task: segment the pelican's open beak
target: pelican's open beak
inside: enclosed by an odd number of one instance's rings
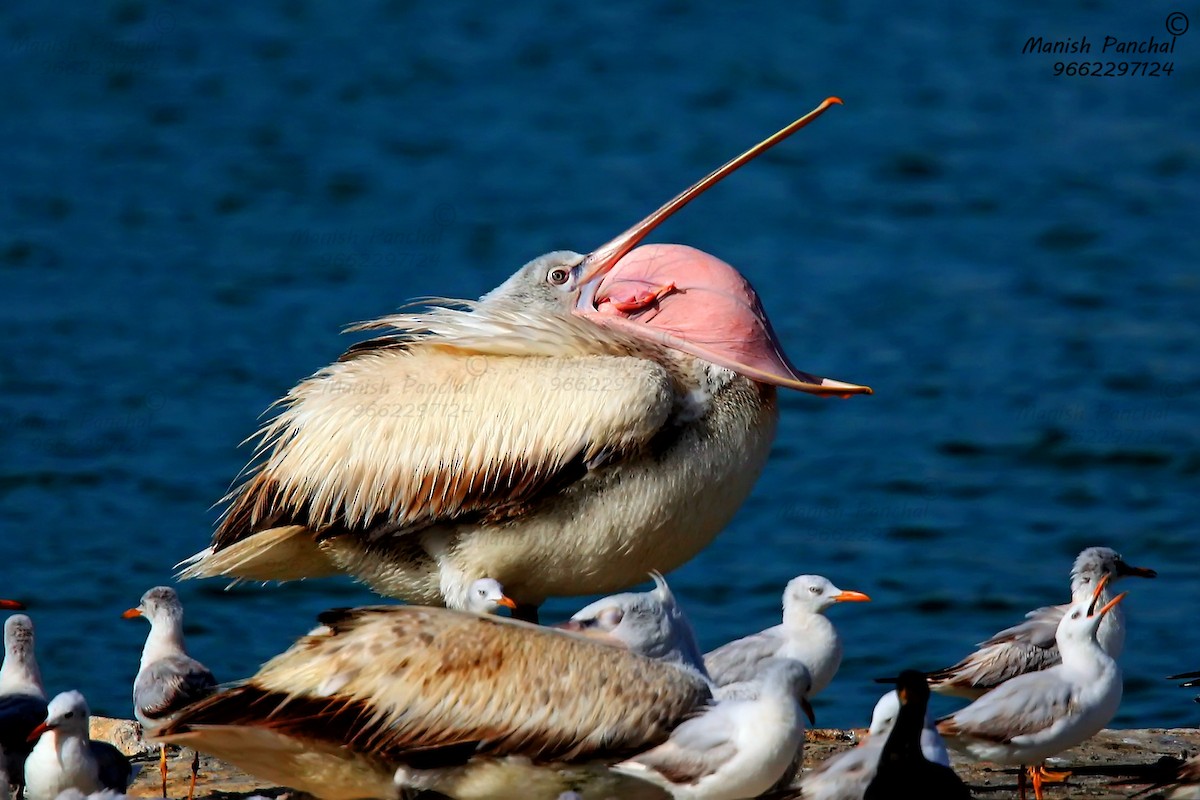
[[[867,602],[872,599],[866,594],[861,592],[844,590],[833,596],[832,600],[836,602]]]
[[[122,617],[126,619],[130,619],[137,618],[143,616],[142,611],[138,608],[130,608],[122,613]]]
[[[760,382],[825,395],[871,394],[871,388],[816,376],[796,369],[787,358],[751,285],[730,265],[701,251],[678,245],[652,245],[634,249],[649,233],[686,204],[744,164],[795,133],[842,100],[831,96],[810,112],[712,172],[624,232],[588,255],[574,269],[573,281],[579,292],[576,313],[725,367]]]
[[[53,729],[53,726],[48,725],[45,721],[33,729],[27,738],[27,742],[35,742],[46,732]]]
[[[0,599],[0,609],[7,610],[15,610],[17,611],[26,610],[26,606],[22,603],[16,601],[4,599]]]

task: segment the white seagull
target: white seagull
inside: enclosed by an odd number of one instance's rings
[[[495,614],[501,606],[515,611],[517,603],[504,594],[502,585],[495,579],[486,577],[475,580],[469,587],[466,610],[481,614]]]
[[[183,606],[176,592],[172,587],[160,586],[148,590],[142,597],[139,605],[124,612],[124,618],[145,617],[151,625],[143,650],[139,670],[134,682],[133,699],[135,717],[146,732],[152,732],[179,710],[215,691],[218,684],[210,670],[186,652],[183,630]],[[160,769],[163,798],[167,796],[167,766],[165,745],[160,745]],[[195,754],[192,764],[192,773],[188,796],[189,800],[193,797],[199,766],[199,753]]]
[[[1077,603],[1090,600],[1101,578],[1107,576],[1108,580],[1099,602],[1103,604],[1111,600],[1111,586],[1126,575],[1153,579],[1157,573],[1151,569],[1130,566],[1110,547],[1089,547],[1081,552],[1074,562],[1071,574],[1071,603],[1039,608],[1028,613],[1024,621],[1002,631],[978,645],[979,649],[953,666],[927,673],[931,688],[938,693],[974,699],[1017,675],[1048,668],[1060,662],[1055,638],[1058,624],[1068,608]],[[1114,659],[1119,658],[1125,642],[1125,621],[1123,609],[1117,607],[1102,621],[1098,634],[1099,645]]]
[[[869,596],[861,592],[841,590],[824,577],[815,575],[801,575],[789,581],[783,595],[783,618],[781,624],[723,645],[706,654],[703,660],[711,678],[718,686],[741,681],[753,680],[766,659],[777,657],[794,659],[805,665],[811,677],[810,698],[821,692],[835,676],[842,659],[842,642],[837,630],[825,615],[826,611],[837,603],[870,601]]]
[[[1097,643],[1097,631],[1104,617],[1125,597],[1123,592],[1097,610],[1095,598],[1072,604],[1058,625],[1056,639],[1062,661],[1054,666],[1010,679],[961,710],[938,721],[938,729],[950,747],[979,760],[1025,767],[1040,766],[1043,761],[1086,740],[1104,728],[1117,712],[1122,694],[1121,670],[1113,658]],[[1042,800],[1043,770],[1030,769],[1036,798]],[[1020,770],[1020,797],[1025,797],[1026,770]]]
[[[756,797],[777,784],[803,749],[805,729],[803,706],[811,678],[803,664],[789,659],[770,659],[763,663],[755,681],[729,685],[705,710],[675,728],[666,742],[613,767],[614,771],[641,778],[666,789],[674,800],[733,800]]]
[[[0,748],[5,754],[6,768],[11,780],[19,787],[23,781],[23,763],[31,748],[28,738],[32,731],[46,719],[47,698],[36,658],[34,628],[31,619],[23,614],[16,614],[6,619],[4,627],[4,659],[0,671]]]
[[[68,691],[58,695],[50,701],[45,721],[37,727],[31,735],[37,742],[25,762],[25,800],[55,800],[61,792],[73,789],[89,794],[107,789],[122,793],[126,791],[132,777],[132,770],[127,758],[114,745],[89,739],[89,710],[83,695],[77,691]]]

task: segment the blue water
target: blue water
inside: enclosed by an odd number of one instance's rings
[[[387,313],[415,295],[476,297],[543,250],[592,248],[728,157],[835,93],[847,103],[688,208],[656,237],[700,246],[738,266],[754,283],[799,367],[875,387],[875,397],[838,401],[786,393],[775,451],[752,497],[714,545],[670,577],[707,647],[775,622],[785,580],[812,571],[876,599],[831,612],[846,638],[846,663],[816,708],[822,725],[864,725],[878,689],[870,679],[909,666],[940,667],[1036,605],[1066,600],[1069,563],[1082,546],[1107,543],[1161,576],[1131,588],[1122,727],[1196,724],[1200,708],[1162,676],[1198,667],[1200,295],[1200,29],[1178,37],[1171,77],[1053,77],[1054,56],[1020,54],[1028,36],[1161,38],[1169,5],[1096,1],[1050,10],[1037,3],[907,4],[902,13],[879,1],[779,5],[533,2],[511,7],[397,1],[351,5],[284,0],[266,4],[42,3],[7,0],[0,9],[0,256],[4,345],[0,365],[0,594],[27,600],[38,627],[40,657],[50,689],[81,688],[99,712],[125,715],[145,626],[118,617],[147,587],[169,581],[174,563],[206,545],[221,497],[250,454],[239,446],[272,400],[345,349],[342,325]],[[320,609],[374,600],[346,579],[274,587],[183,584],[191,649],[226,681],[246,676],[311,626]],[[551,602],[546,616],[564,616],[587,599]]]

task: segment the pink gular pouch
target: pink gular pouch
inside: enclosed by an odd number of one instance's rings
[[[731,265],[701,250],[678,244],[653,244],[635,248],[619,260],[601,280],[589,304],[577,312],[596,321],[657,342],[727,368],[760,382],[822,395],[847,396],[872,393],[869,387],[828,379],[798,370],[787,358],[751,284]]]

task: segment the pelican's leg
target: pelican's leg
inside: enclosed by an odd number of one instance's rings
[[[167,799],[167,775],[168,773],[166,757],[166,744],[160,744],[160,769],[162,788],[162,797]]]
[[[512,618],[521,620],[535,624],[539,624],[539,616],[538,612],[539,608],[537,605],[518,603],[512,612]]]

